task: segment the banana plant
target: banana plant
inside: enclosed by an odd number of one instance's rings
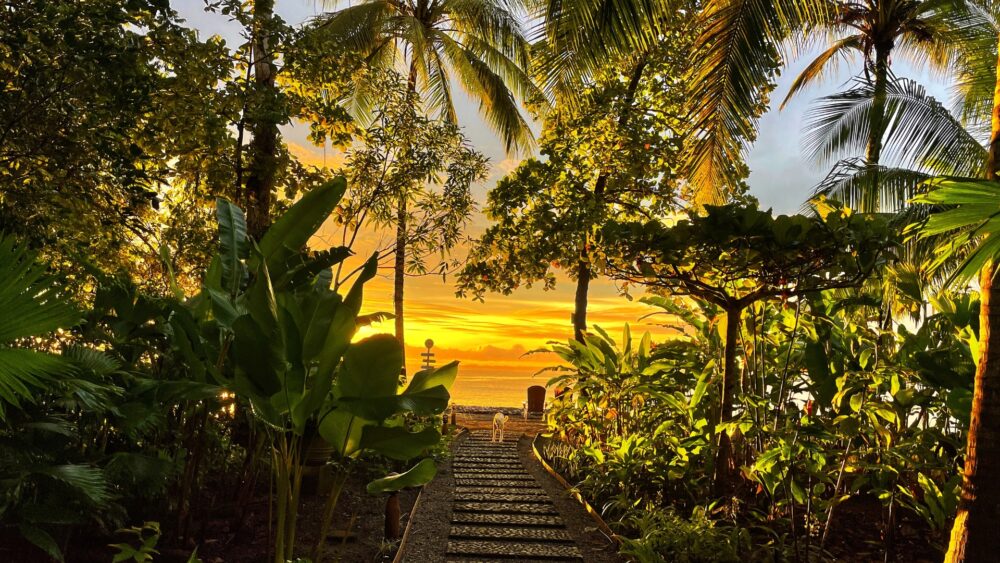
[[[338,203],[347,188],[342,177],[311,190],[278,219],[257,244],[248,238],[244,213],[229,201],[218,200],[220,250],[207,272],[202,293],[189,303],[195,322],[178,315],[174,327],[180,343],[179,348],[204,365],[204,371],[249,404],[255,418],[265,424],[271,436],[277,507],[274,562],[279,563],[292,558],[303,467],[302,451],[307,430],[315,425],[322,437],[334,446],[334,455],[346,461],[368,450],[399,461],[416,458],[441,439],[434,428],[411,433],[405,426],[402,414],[435,415],[444,411],[450,399],[448,391],[457,373],[457,363],[418,373],[405,389],[398,389],[398,377],[404,361],[402,345],[391,335],[377,335],[352,344],[358,326],[364,286],[377,272],[378,254],[366,261],[345,296],[330,288],[331,268],[350,256],[350,249],[340,247],[316,253],[303,249]],[[384,492],[425,483],[435,476],[433,462],[426,459],[402,474],[377,480],[368,487],[371,492]],[[345,476],[339,474],[324,515],[324,532],[328,525]]]

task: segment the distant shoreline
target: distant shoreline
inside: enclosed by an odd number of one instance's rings
[[[462,405],[452,405],[455,412],[466,414],[491,414],[499,412],[509,415],[521,415],[523,412],[523,408],[516,407],[488,406]]]

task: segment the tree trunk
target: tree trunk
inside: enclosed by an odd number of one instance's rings
[[[878,212],[881,203],[878,196],[879,175],[877,167],[880,163],[885,125],[885,119],[888,73],[888,58],[892,48],[892,44],[883,44],[875,46],[876,56],[874,74],[874,85],[872,109],[869,118],[869,135],[866,151],[866,165],[870,167],[870,178],[871,184],[862,200],[858,206],[860,211],[869,213]]]
[[[997,261],[991,261],[980,273],[981,308],[980,313],[979,356],[975,379],[971,416],[968,433],[962,492],[946,558],[946,562],[978,562],[995,561],[997,556],[997,535],[1000,530],[1000,287],[993,282]],[[991,136],[986,178],[998,181],[997,171],[1000,166],[1000,59],[998,59],[998,80],[995,86]]]
[[[577,284],[575,296],[573,317],[572,317],[575,339],[584,343],[584,334],[587,328],[587,319],[588,294],[591,275],[590,264],[582,259],[578,264],[577,279]]]
[[[573,316],[574,338],[583,343],[587,324],[586,320],[588,299],[589,285],[593,275],[588,258],[588,252],[585,246],[582,257],[577,266],[577,283]],[[618,128],[624,128],[628,123],[635,96],[645,68],[648,64],[647,57],[644,53],[639,59],[636,64],[626,90],[622,112],[619,117]],[[598,177],[595,183],[594,195],[600,204],[604,195],[609,177],[606,172],[602,172]]]
[[[724,368],[720,401],[719,422],[723,423],[731,421],[733,417],[733,405],[737,380],[736,349],[739,337],[740,319],[742,308],[738,306],[732,306],[727,311],[724,356]],[[715,491],[718,496],[723,496],[731,493],[731,486],[730,479],[732,471],[732,448],[731,439],[726,431],[720,432],[715,469]]]
[[[253,136],[248,148],[247,176],[244,195],[249,235],[258,241],[270,225],[270,211],[277,166],[278,131],[279,97],[275,81],[276,69],[269,30],[273,20],[274,0],[256,0],[253,7],[252,63],[254,67],[253,92],[261,101],[259,107],[249,109],[247,125]]]
[[[397,204],[397,228],[394,261],[394,288],[393,297],[395,321],[395,335],[405,350],[404,324],[403,314],[404,310],[403,300],[404,296],[405,263],[407,238],[407,208],[405,194],[402,194]]]
[[[389,541],[398,540],[401,536],[400,522],[401,514],[398,492],[393,492],[388,497],[385,509],[384,534],[385,540]]]
[[[405,359],[404,308],[404,294],[407,236],[407,200],[408,194],[402,190],[397,196],[397,226],[394,262],[394,289],[393,294],[395,334],[403,349]],[[418,68],[415,60],[411,60],[409,67],[408,82],[408,91],[411,103],[416,103],[417,73]],[[405,360],[401,374],[401,381],[405,379],[406,373]]]

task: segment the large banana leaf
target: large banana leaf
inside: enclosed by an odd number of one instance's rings
[[[342,177],[338,177],[308,192],[276,221],[267,231],[260,241],[260,248],[268,267],[277,270],[287,264],[288,260],[300,252],[307,244],[309,240],[319,229],[336,207],[346,190],[346,180]]]
[[[431,481],[434,477],[436,473],[436,469],[433,459],[427,458],[422,460],[409,470],[401,474],[392,475],[372,481],[367,487],[367,491],[372,494],[378,494],[397,491],[407,488],[415,487],[423,485]]]
[[[249,256],[249,243],[247,235],[247,225],[243,211],[232,203],[220,197],[217,201],[217,215],[220,245],[219,256],[222,269],[222,277],[221,282],[224,290],[231,296],[236,296],[242,286],[246,282],[247,273],[243,263]]]

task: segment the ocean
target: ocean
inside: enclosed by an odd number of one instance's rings
[[[461,371],[452,389],[452,402],[457,405],[469,406],[514,407],[520,408],[526,399],[528,387],[535,385],[545,385],[548,379],[545,375],[533,376],[529,373],[511,374],[477,374],[463,373]]]

